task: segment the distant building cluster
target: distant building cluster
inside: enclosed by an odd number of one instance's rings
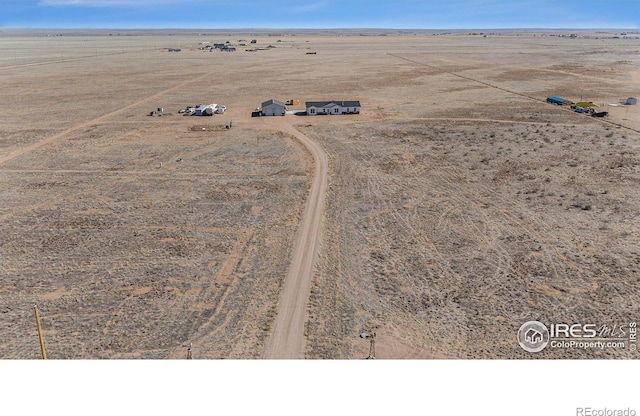
[[[234,52],[237,50],[236,47],[227,42],[228,43],[215,43],[212,45],[204,45],[206,46],[199,48],[201,49],[205,49],[210,51],[211,52],[215,52],[219,51],[224,52]]]

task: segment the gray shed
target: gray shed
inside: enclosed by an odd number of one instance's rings
[[[625,104],[628,105],[636,105],[637,103],[637,98],[630,97],[629,99],[628,97]]]
[[[262,103],[262,110],[261,112],[263,116],[284,116],[286,112],[286,106],[284,102],[275,99],[271,99]]]

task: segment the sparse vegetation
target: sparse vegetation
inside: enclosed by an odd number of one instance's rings
[[[640,259],[637,254],[640,208],[637,112],[611,107],[609,120],[596,120],[541,101],[549,94],[582,92],[609,99],[626,96],[632,66],[618,63],[633,56],[632,42],[594,50],[596,39],[582,38],[567,42],[559,38],[509,37],[437,36],[336,37],[331,32],[293,37],[264,53],[211,54],[198,50],[198,36],[171,36],[171,44],[184,45],[179,55],[162,52],[167,35],[93,37],[91,57],[83,55],[83,37],[50,38],[45,49],[37,37],[10,37],[0,55],[0,113],[0,232],[1,358],[36,359],[40,352],[32,316],[33,302],[38,302],[50,358],[182,358],[192,341],[194,358],[260,358],[276,316],[279,297],[314,166],[312,157],[295,139],[250,113],[258,103],[269,98],[358,99],[364,104],[362,114],[351,117],[283,117],[323,146],[331,160],[324,233],[308,309],[307,358],[365,358],[369,347],[357,337],[364,328],[376,328],[378,358],[531,358],[515,342],[516,329],[526,321],[622,323],[640,315]],[[227,113],[203,121],[177,115],[177,110],[201,101],[227,104]],[[541,358],[631,357],[628,351],[545,351]],[[498,41],[501,53],[488,57],[481,48]],[[312,63],[303,53],[311,47],[320,51]],[[166,110],[162,117],[146,116],[160,106]],[[608,121],[633,129],[613,129]],[[535,56],[535,66],[522,60]]]

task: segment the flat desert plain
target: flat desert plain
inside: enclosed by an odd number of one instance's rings
[[[37,360],[41,355],[33,306],[37,303],[49,359],[183,359],[239,359],[270,358],[357,359],[368,357],[371,343],[359,334],[376,332],[376,359],[479,358],[639,358],[629,337],[630,323],[640,320],[640,105],[620,105],[620,100],[640,95],[640,36],[615,32],[505,31],[487,33],[407,31],[22,31],[5,29],[0,34],[0,358]],[[619,348],[551,348],[533,354],[521,349],[516,336],[521,325],[530,321],[595,325],[604,339],[623,338]],[[271,98],[301,100],[289,110],[304,111],[304,101],[359,100],[363,109],[358,115],[251,117],[252,111]],[[594,103],[610,116],[598,119],[544,101],[550,95]],[[225,104],[227,112],[209,117],[184,116],[178,111],[190,104]],[[280,332],[288,317],[298,316],[299,327],[292,327],[293,355],[278,354]],[[210,52],[205,48],[216,41],[236,45],[237,52]],[[300,301],[294,312],[288,305],[291,300]],[[297,272],[296,263],[311,270]],[[148,115],[163,107],[162,116]]]

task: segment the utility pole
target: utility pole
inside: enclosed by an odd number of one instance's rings
[[[38,311],[37,304],[34,304],[34,309],[37,326],[40,344],[42,356],[42,357],[45,361],[47,358],[46,350],[44,342],[43,334],[41,326],[39,313]]]
[[[370,349],[369,356],[366,358],[369,359],[375,359],[375,340],[376,334],[375,332],[371,334],[370,341]]]
[[[362,331],[360,335],[361,338],[370,340],[370,349],[368,357],[365,358],[367,359],[376,359],[375,354],[375,344],[376,332],[368,333],[366,331]]]
[[[191,358],[192,360],[192,344],[191,342],[187,350],[187,355],[186,359],[190,360]]]

